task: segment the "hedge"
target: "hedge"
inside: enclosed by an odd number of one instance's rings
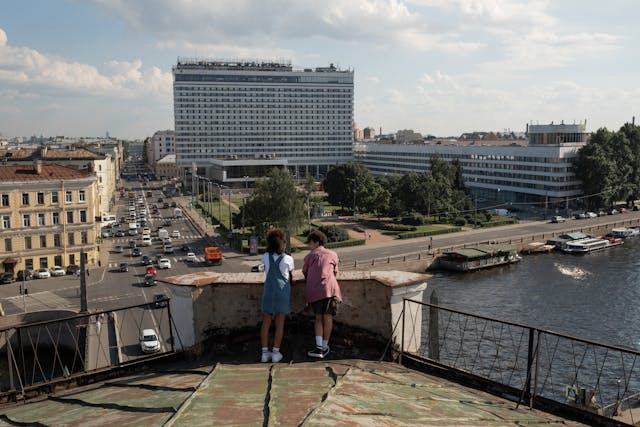
[[[352,239],[354,240],[350,240],[335,242],[329,242],[323,246],[327,248],[331,248],[348,247],[353,246],[364,245],[365,243],[365,239]]]
[[[420,237],[429,236],[452,233],[461,231],[461,227],[451,227],[453,228],[448,228],[436,230],[433,230],[429,232],[425,231],[417,232],[407,232],[398,234],[398,239],[406,239]]]

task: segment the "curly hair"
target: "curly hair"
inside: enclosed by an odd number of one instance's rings
[[[313,230],[308,234],[307,238],[307,242],[313,241],[318,243],[322,246],[324,246],[327,242],[327,236],[322,232],[318,230]]]
[[[270,230],[267,234],[266,240],[267,244],[267,252],[280,254],[284,253],[286,246],[285,236],[283,230],[279,228],[275,228]]]

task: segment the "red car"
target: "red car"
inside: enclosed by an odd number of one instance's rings
[[[150,265],[148,267],[147,265],[146,273],[149,274],[157,275],[157,271],[155,267],[156,266]]]

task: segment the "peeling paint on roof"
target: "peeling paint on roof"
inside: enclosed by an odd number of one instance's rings
[[[56,164],[43,164],[41,174],[37,173],[33,165],[5,165],[0,168],[0,182],[31,181],[43,181],[77,179],[87,178],[93,176],[89,172]]]

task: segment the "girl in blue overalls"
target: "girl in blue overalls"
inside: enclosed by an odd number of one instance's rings
[[[262,258],[265,269],[266,278],[263,289],[262,304],[263,319],[261,330],[261,343],[262,349],[261,362],[265,363],[271,361],[276,363],[282,360],[283,356],[280,351],[280,346],[283,338],[285,317],[290,311],[290,293],[294,263],[292,257],[284,253],[286,245],[284,233],[281,229],[271,229],[267,235],[267,251]],[[273,318],[275,321],[275,332],[272,351],[268,348],[270,326]]]

